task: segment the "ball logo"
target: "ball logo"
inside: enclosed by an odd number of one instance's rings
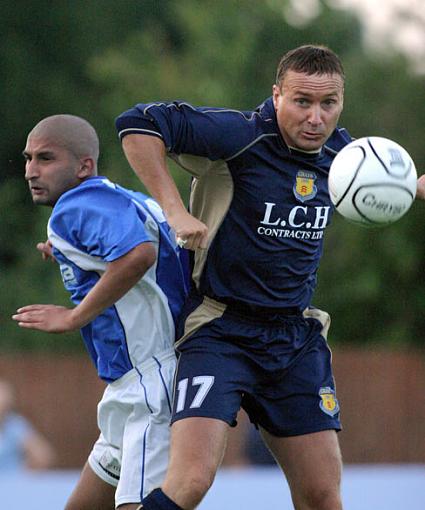
[[[390,159],[389,163],[392,168],[395,166],[402,166],[404,169],[405,164],[402,156],[400,151],[396,149],[392,148],[391,147],[388,151],[390,155]]]
[[[317,193],[317,187],[314,183],[317,177],[314,173],[300,170],[296,176],[296,181],[293,190],[295,196],[299,201],[304,202],[311,199],[315,197]]]
[[[373,211],[379,211],[386,214],[390,217],[392,216],[398,218],[403,215],[406,209],[406,205],[403,203],[398,204],[390,202],[389,201],[377,198],[374,193],[368,192],[362,197],[361,201],[365,207]]]

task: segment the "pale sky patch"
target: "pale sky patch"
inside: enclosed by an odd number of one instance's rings
[[[393,51],[400,51],[407,55],[416,71],[425,73],[425,0],[326,0],[331,7],[351,10],[358,14],[364,26],[365,32],[365,43],[367,47],[372,48],[379,52],[386,53]],[[320,12],[320,2],[316,0],[290,0],[289,4],[283,11],[288,22],[296,26],[302,26],[312,21]],[[279,0],[269,0],[270,3],[276,4]]]

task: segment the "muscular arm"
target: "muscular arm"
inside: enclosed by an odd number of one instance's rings
[[[71,309],[55,305],[30,305],[20,308],[12,317],[21,327],[55,333],[76,330],[89,323],[105,309],[112,305],[132,288],[155,262],[155,250],[151,242],[145,242],[137,246],[123,256],[109,263],[105,272],[96,284],[80,303],[76,307]]]
[[[166,152],[164,143],[159,138],[147,135],[135,134],[129,134],[123,138],[122,146],[130,165],[153,197],[158,201],[162,208],[169,224],[174,230],[178,238],[187,240],[186,248],[194,250],[198,248],[206,248],[208,231],[206,226],[187,212],[177,188],[168,170],[166,162]]]

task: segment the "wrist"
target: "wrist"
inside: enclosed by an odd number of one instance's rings
[[[87,323],[89,322],[89,320],[85,322],[82,316],[81,316],[79,304],[78,306],[70,310],[69,316],[68,319],[68,326],[69,330],[75,330],[79,329]]]
[[[168,220],[177,217],[181,215],[186,215],[188,212],[182,201],[177,199],[170,202],[170,201],[164,204],[163,203],[163,208],[164,214],[167,219]]]

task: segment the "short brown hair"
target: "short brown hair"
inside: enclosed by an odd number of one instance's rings
[[[326,74],[339,74],[344,81],[345,76],[342,64],[338,56],[331,50],[327,47],[322,45],[303,45],[287,52],[281,59],[278,66],[276,76],[276,83],[279,87],[285,75],[289,70],[309,74],[307,75],[317,74],[321,75]]]

